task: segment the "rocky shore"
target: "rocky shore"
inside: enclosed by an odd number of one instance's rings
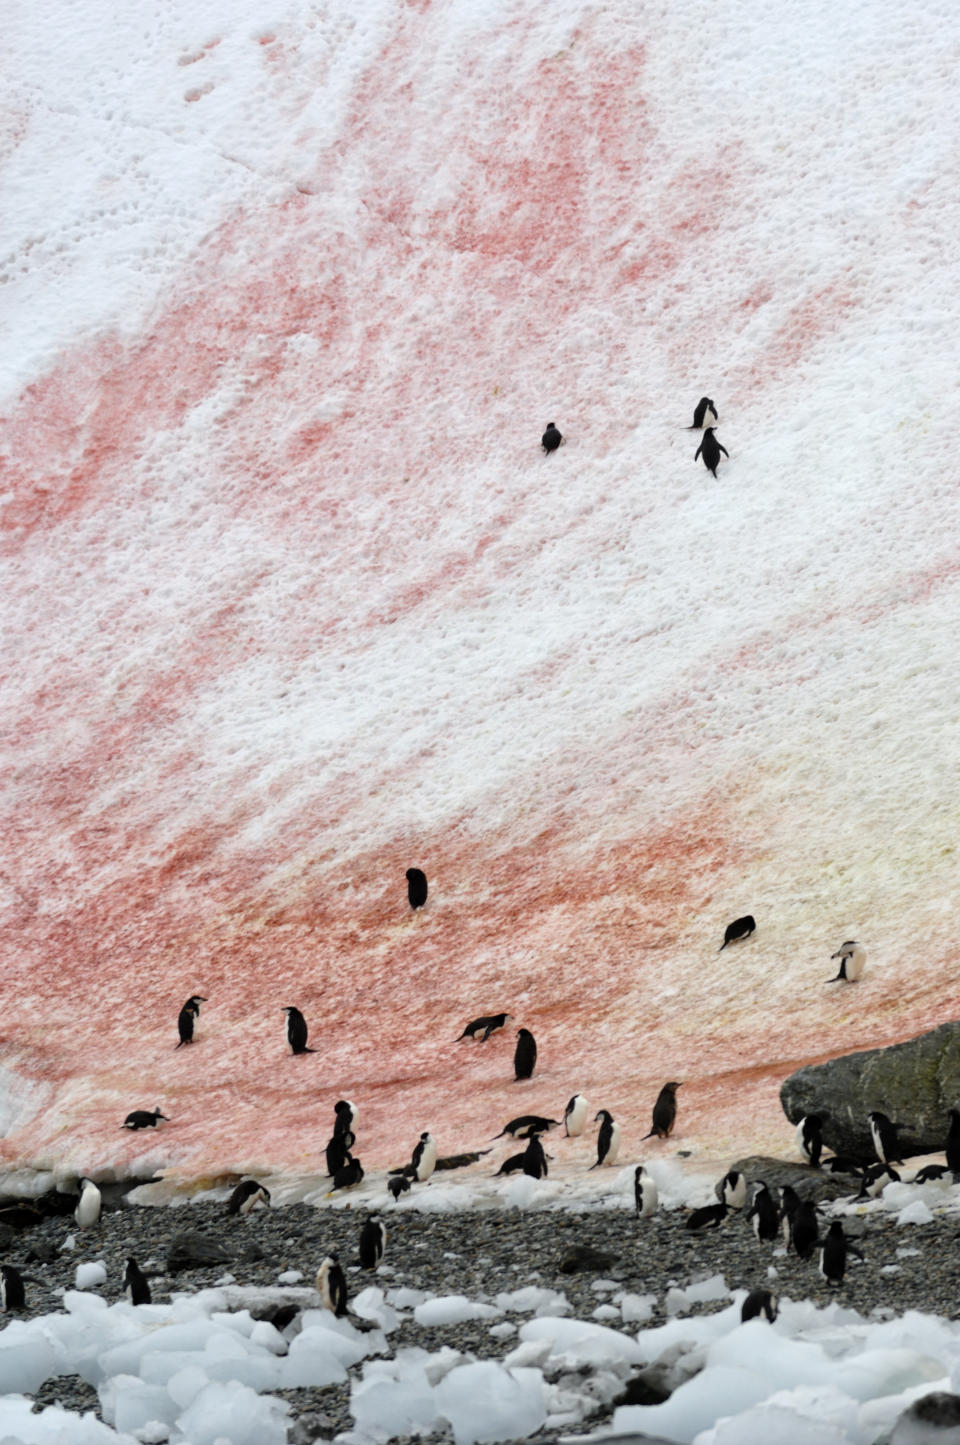
[[[721,1274],[729,1288],[771,1287],[778,1295],[824,1303],[837,1298],[863,1315],[920,1310],[956,1319],[955,1214],[941,1213],[931,1223],[898,1227],[895,1215],[874,1213],[844,1221],[847,1233],[860,1243],[866,1262],[852,1261],[841,1290],[829,1290],[816,1269],[816,1256],[804,1261],[756,1241],[743,1214],[732,1213],[720,1230],[700,1235],[685,1230],[685,1211],[664,1212],[646,1221],[627,1211],[573,1213],[494,1210],[425,1214],[406,1208],[383,1212],[390,1233],[383,1268],[372,1276],[356,1267],[356,1241],[367,1210],[294,1205],[228,1218],[223,1205],[204,1201],[175,1208],[125,1208],[103,1214],[102,1227],[79,1232],[70,1217],[48,1219],[16,1235],[3,1254],[38,1283],[27,1284],[27,1316],[57,1310],[61,1291],[74,1288],[77,1264],[102,1259],[108,1278],[94,1289],[110,1302],[121,1297],[124,1266],[130,1254],[152,1275],[155,1300],[232,1279],[237,1285],[278,1286],[278,1276],[301,1272],[298,1288],[311,1287],[321,1258],[335,1251],[346,1269],[351,1296],[373,1281],[383,1289],[400,1286],[437,1295],[456,1294],[482,1301],[532,1283],[564,1293],[572,1317],[595,1319],[637,1332],[611,1316],[619,1291],[656,1297],[649,1326],[667,1318],[667,1290]],[[416,1345],[432,1352],[446,1346],[480,1358],[501,1358],[512,1345],[508,1330],[490,1331],[517,1316],[423,1328],[406,1312],[399,1330],[389,1336],[391,1351]],[[294,1418],[289,1438],[295,1444],[331,1437],[351,1427],[348,1385],[287,1392]],[[37,1405],[58,1402],[69,1409],[97,1410],[97,1393],[75,1376],[49,1380],[36,1394]],[[205,1236],[224,1256],[218,1262],[175,1269],[178,1238],[189,1232]],[[613,1414],[610,1400],[580,1430],[594,1429]],[[727,1307],[726,1298],[692,1307],[698,1311]],[[71,1234],[76,1247],[63,1248]]]

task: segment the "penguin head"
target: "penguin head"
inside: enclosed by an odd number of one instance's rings
[[[595,1116],[594,1122],[602,1121],[607,1122],[613,1122],[611,1113],[605,1109],[600,1109]]]
[[[200,1011],[200,1004],[209,1001],[202,996],[191,996],[187,1001],[183,1008],[188,1008],[193,1012],[198,1015]]]

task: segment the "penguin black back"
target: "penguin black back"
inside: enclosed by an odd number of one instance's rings
[[[517,1139],[530,1137],[536,1134],[547,1132],[553,1127],[557,1126],[560,1121],[553,1120],[543,1116],[525,1115],[512,1119],[494,1139],[506,1136]]]
[[[719,951],[723,950],[729,943],[748,937],[755,931],[756,924],[752,915],[746,915],[731,922],[725,929],[723,942]]]
[[[228,1215],[244,1215],[249,1213],[259,1204],[270,1205],[270,1192],[255,1179],[249,1179],[240,1182],[232,1192],[228,1200],[226,1211]]]
[[[467,1037],[475,1039],[479,1036],[481,1042],[485,1042],[494,1032],[502,1028],[511,1021],[511,1016],[507,1013],[502,1013],[490,1016],[482,1016],[470,1022],[465,1028],[457,1040],[458,1042]]]
[[[308,1027],[305,1019],[300,1010],[292,1006],[288,1006],[283,1010],[287,1016],[287,1038],[294,1055],[301,1055],[307,1053],[312,1053],[316,1050],[307,1047]]]
[[[531,1135],[523,1159],[523,1173],[536,1179],[546,1178],[548,1173],[547,1159],[538,1135]]]
[[[537,1059],[537,1046],[533,1035],[529,1030],[522,1028],[518,1031],[514,1059],[515,1079],[519,1081],[532,1077]]]
[[[14,1265],[4,1264],[0,1266],[0,1301],[4,1310],[13,1311],[26,1308],[24,1280],[19,1270]]]
[[[406,877],[408,885],[408,898],[411,909],[415,911],[423,908],[427,900],[428,892],[428,884],[426,874],[419,868],[411,867],[406,870]]]
[[[134,1131],[149,1127],[157,1127],[161,1121],[168,1121],[167,1116],[162,1115],[158,1107],[155,1111],[135,1110],[126,1116],[123,1127]]]
[[[775,1239],[779,1231],[780,1223],[780,1213],[765,1182],[759,1181],[755,1189],[753,1200],[747,1215],[757,1239],[762,1242],[769,1242]]]
[[[790,1243],[800,1258],[808,1258],[818,1241],[819,1227],[815,1204],[809,1201],[800,1200],[793,1214],[790,1224]]]
[[[677,1111],[676,1090],[683,1084],[672,1081],[665,1084],[660,1091],[652,1111],[652,1129],[644,1138],[656,1137],[666,1139],[672,1131],[675,1123]]]
[[[803,1117],[799,1122],[796,1129],[796,1138],[801,1151],[806,1157],[812,1167],[818,1168],[823,1145],[822,1140],[822,1116],[815,1114],[811,1114]]]
[[[124,1288],[128,1292],[131,1305],[147,1305],[151,1303],[152,1298],[148,1280],[141,1270],[136,1259],[128,1256],[124,1276]]]
[[[756,1289],[751,1291],[743,1302],[741,1310],[741,1322],[744,1323],[752,1319],[762,1317],[772,1324],[777,1317],[777,1301],[770,1291],[765,1289]]]
[[[718,420],[715,404],[710,398],[703,396],[698,402],[695,408],[691,429],[701,429],[715,426]]]
[[[728,1209],[726,1204],[722,1201],[717,1204],[704,1206],[693,1210],[685,1222],[685,1229],[693,1231],[708,1228],[719,1228],[727,1216]]]
[[[365,1269],[371,1270],[376,1268],[382,1260],[385,1248],[387,1233],[386,1228],[376,1215],[371,1215],[361,1229],[358,1252],[360,1265]]]
[[[208,1000],[202,996],[191,996],[183,1005],[178,1016],[178,1024],[179,1042],[176,1048],[193,1042],[195,1021],[200,1012],[200,1004]]]
[[[546,428],[542,436],[541,442],[542,448],[545,454],[549,454],[559,448],[563,440],[562,435],[557,428],[553,421],[547,423]]]
[[[703,430],[703,437],[694,457],[695,461],[702,456],[706,469],[716,478],[717,470],[721,453],[729,458],[729,454],[724,446],[719,443],[715,436],[713,428],[708,426]]]

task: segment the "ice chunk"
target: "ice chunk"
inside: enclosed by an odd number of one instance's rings
[[[934,1214],[923,1200],[916,1200],[900,1210],[896,1221],[898,1226],[927,1224],[933,1222]]]
[[[620,1303],[620,1310],[624,1324],[642,1324],[647,1322],[652,1316],[656,1301],[656,1295],[623,1294]]]
[[[532,1434],[545,1423],[546,1417],[542,1374],[536,1369],[517,1369],[509,1371],[494,1362],[482,1361],[461,1366],[451,1371],[434,1391],[440,1413],[452,1426],[455,1445],[472,1445],[476,1442],[514,1441]]]
[[[419,1305],[414,1309],[414,1319],[418,1325],[427,1326],[451,1325],[471,1320],[496,1318],[501,1312],[496,1306],[473,1301],[462,1295],[439,1296]]]
[[[45,1336],[39,1320],[26,1322],[14,1320],[0,1332],[0,1394],[14,1394],[24,1391],[33,1392],[50,1376],[58,1372],[57,1356]]]
[[[642,1363],[646,1357],[637,1342],[623,1333],[598,1324],[574,1319],[540,1318],[526,1322],[519,1330],[522,1341],[545,1340],[551,1342],[551,1355],[559,1357],[572,1368],[588,1365],[605,1364],[612,1360],[624,1360],[631,1363]]]
[[[395,1360],[387,1363],[386,1370],[382,1363],[374,1374],[365,1366],[364,1379],[353,1382],[351,1390],[351,1410],[359,1432],[388,1439],[395,1435],[433,1434],[440,1423],[434,1392],[421,1365],[409,1360]]]
[[[151,1422],[163,1422],[166,1427],[174,1426],[180,1407],[165,1387],[145,1383],[134,1375],[116,1375],[99,1385],[98,1391],[103,1419],[123,1434],[138,1431]]]
[[[176,1422],[184,1437],[192,1445],[216,1445],[228,1440],[231,1445],[286,1445],[289,1408],[286,1402],[270,1396],[262,1396],[243,1385],[211,1382],[202,1389]]]
[[[101,1261],[89,1262],[78,1264],[75,1271],[75,1287],[80,1290],[85,1290],[105,1283],[107,1278],[107,1270],[105,1264]]]

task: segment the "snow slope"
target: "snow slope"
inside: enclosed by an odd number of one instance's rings
[[[399,1163],[428,1126],[444,1152],[479,1146],[515,1112],[557,1112],[577,1088],[623,1122],[623,1158],[635,1157],[661,1082],[684,1080],[675,1146],[716,1155],[790,1144],[776,1090],[797,1063],[906,1037],[955,1015],[959,675],[955,663],[960,507],[950,443],[960,345],[957,40],[945,5],[715,6],[371,0],[315,6],[293,0],[128,7],[54,0],[11,17],[0,131],[3,312],[2,975],[3,1159],[66,1171],[316,1169],[338,1096],[358,1101],[365,1163]],[[512,1029],[479,1046],[452,1044],[469,1018],[506,1008],[537,1036],[541,1058],[532,1084],[512,1083]],[[693,458],[692,407],[703,392],[716,399],[729,458],[715,482]],[[868,947],[868,973],[856,988],[825,987],[831,952],[852,936]],[[307,1015],[316,1054],[290,1057],[281,1010],[294,1003]],[[194,1047],[175,1052],[177,1010],[190,993],[207,996]],[[173,1123],[152,1139],[119,1130],[127,1110],[161,1104]],[[403,871],[415,863],[431,878],[427,910],[409,913]],[[717,955],[726,922],[751,911],[756,936]],[[551,458],[538,448],[548,418],[568,440]]]

